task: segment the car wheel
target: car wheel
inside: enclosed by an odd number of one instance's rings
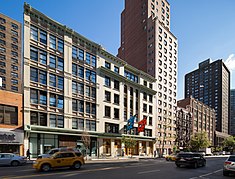
[[[41,171],[47,172],[48,171],[52,168],[51,167],[49,164],[43,164],[41,167]]]
[[[198,165],[196,161],[193,166],[193,168],[196,168],[194,169],[198,168]]]
[[[17,161],[12,161],[11,164],[11,166],[15,166],[14,167],[19,165],[20,163]]]
[[[229,172],[227,171],[223,171],[223,176],[229,176]]]
[[[76,169],[80,169],[81,165],[81,163],[80,162],[76,162],[73,164],[73,168]]]

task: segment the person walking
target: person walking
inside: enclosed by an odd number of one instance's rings
[[[31,154],[29,150],[29,148],[26,153],[27,159],[30,160],[30,154]]]

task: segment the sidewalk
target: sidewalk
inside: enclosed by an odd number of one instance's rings
[[[156,158],[148,156],[134,156],[130,157],[126,156],[124,157],[114,157],[98,158],[88,158],[88,160],[86,160],[86,157],[84,157],[85,161],[85,163],[89,164],[96,163],[106,163],[127,162],[138,162],[139,160],[143,160],[152,159],[161,160],[165,158]],[[27,161],[27,164],[32,164],[36,159],[37,158],[32,158],[32,159]]]

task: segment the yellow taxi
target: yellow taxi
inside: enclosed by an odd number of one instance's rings
[[[176,159],[176,155],[175,154],[172,154],[165,156],[165,159],[168,161],[175,161]]]
[[[49,158],[40,158],[36,160],[33,164],[33,168],[34,168],[38,171],[42,171],[46,172],[52,169],[62,167],[70,167],[76,169],[80,169],[81,166],[85,164],[84,159],[81,153],[76,151],[64,151],[60,152],[57,152],[54,154]]]

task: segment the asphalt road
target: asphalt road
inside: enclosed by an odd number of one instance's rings
[[[129,162],[101,163],[92,163],[84,165],[80,170],[63,169],[55,170],[46,173],[42,172],[37,172],[33,169],[31,165],[28,165],[16,167],[0,167],[0,179],[13,179],[34,178],[32,179],[41,178],[57,179],[60,178],[73,178],[96,179],[146,179],[144,178],[152,179],[150,178],[157,179],[215,179],[232,178],[235,176],[227,177],[223,177],[222,172],[223,163],[225,159],[221,157],[217,158],[208,158],[206,167],[196,168],[198,169],[188,168],[177,168],[173,162],[168,162],[164,160],[156,159],[157,160],[152,159],[136,161]]]

